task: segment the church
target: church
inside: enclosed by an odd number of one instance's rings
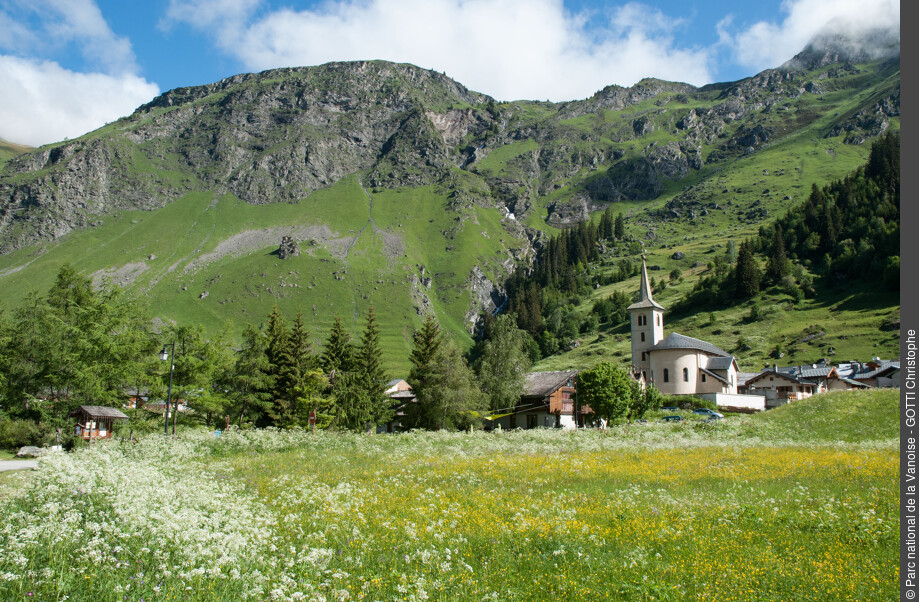
[[[738,364],[734,357],[711,343],[676,333],[664,337],[663,316],[665,309],[653,299],[644,256],[642,259],[639,299],[628,307],[631,324],[632,373],[641,381],[652,384],[662,393],[668,395],[733,394],[737,393]]]

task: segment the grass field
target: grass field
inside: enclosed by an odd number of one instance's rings
[[[8,501],[0,526],[0,597],[5,599],[184,600],[244,599],[271,600],[683,600],[894,600],[898,590],[898,393],[883,391],[823,396],[756,416],[731,416],[721,422],[650,423],[595,431],[566,432],[543,429],[497,433],[413,433],[391,436],[265,431],[228,432],[218,439],[208,432],[187,432],[175,441],[153,436],[131,446],[115,441],[75,453],[46,456],[24,490]]]

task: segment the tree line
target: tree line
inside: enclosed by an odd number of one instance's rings
[[[590,295],[595,284],[607,284],[633,277],[638,271],[638,265],[627,259],[620,260],[608,276],[601,278],[590,269],[600,258],[602,244],[622,242],[625,237],[625,221],[622,212],[614,217],[611,209],[607,209],[597,221],[580,222],[577,227],[564,230],[553,236],[538,251],[532,265],[515,271],[504,284],[508,298],[508,311],[516,316],[518,327],[530,335],[532,342],[529,347],[533,361],[553,355],[566,348],[580,333],[591,332],[618,316],[618,310],[601,305],[585,319],[580,318],[575,308]],[[622,299],[616,298],[610,302],[618,304]]]
[[[171,396],[192,410],[182,418],[213,428],[225,424],[226,416],[237,426],[309,427],[311,414],[317,428],[370,431],[397,419],[403,428],[467,428],[477,426],[489,411],[513,407],[523,391],[526,374],[532,363],[527,347],[529,340],[512,313],[490,318],[472,353],[464,355],[446,335],[432,315],[412,334],[411,368],[407,380],[418,401],[400,409],[385,391],[390,377],[384,369],[379,326],[373,308],[368,308],[360,338],[353,339],[337,316],[324,343],[316,346],[300,313],[290,321],[276,306],[260,326],[247,324],[240,339],[234,341],[229,324],[220,332],[208,337],[200,324],[156,324],[143,300],[130,297],[114,285],[95,287],[90,279],[65,264],[46,294],[32,293],[8,314],[0,314],[0,448],[37,441],[58,428],[72,429],[68,413],[80,405],[123,407],[128,400],[166,400],[170,366],[174,363]],[[167,361],[160,360],[161,349],[174,356]],[[145,412],[137,409],[132,418],[144,418]],[[150,413],[150,424],[163,420]],[[138,429],[144,420],[131,420]]]
[[[674,309],[723,306],[753,298],[765,287],[776,286],[798,300],[814,294],[816,282],[832,287],[851,282],[873,282],[890,291],[899,290],[900,204],[900,132],[889,132],[872,144],[868,161],[846,177],[821,187],[813,184],[808,199],[789,209],[783,217],[761,227],[757,235],[742,241],[738,248],[731,240],[727,252],[710,263],[710,273],[702,278]]]

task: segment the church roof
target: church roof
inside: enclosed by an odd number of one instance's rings
[[[699,350],[714,355],[726,357],[732,357],[728,353],[708,342],[697,339],[676,333],[672,333],[651,348],[650,351],[655,351],[673,349],[692,349]]]
[[[729,370],[736,359],[732,356],[720,356],[716,357],[709,357],[706,367],[709,370]]]
[[[662,306],[653,300],[651,290],[647,273],[647,269],[644,256],[642,256],[641,279],[639,294],[639,300],[632,304],[627,308],[629,311],[637,309],[654,308],[664,310]]]

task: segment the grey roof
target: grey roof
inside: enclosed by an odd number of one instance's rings
[[[760,374],[758,373],[754,373],[738,372],[737,377],[737,385],[742,386],[746,385],[746,383],[754,378]]]
[[[733,356],[720,356],[716,357],[709,357],[706,367],[709,370],[729,370],[735,359]]]
[[[862,379],[873,378],[880,375],[898,370],[901,366],[899,361],[882,360],[879,367],[873,369],[869,369],[852,374],[850,377],[854,379]]]
[[[777,371],[781,372],[795,374],[807,378],[826,378],[836,369],[832,366],[823,366],[815,367],[812,365],[799,365],[801,366],[779,367]]]
[[[727,379],[705,368],[700,368],[700,371],[711,376],[717,380],[725,384],[729,384]]]
[[[649,351],[654,351],[672,349],[696,349],[713,355],[731,357],[728,353],[710,343],[697,339],[676,333],[672,333],[652,347]]]
[[[526,374],[525,390],[522,397],[544,397],[549,395],[561,387],[566,385],[569,380],[577,377],[578,371],[571,370],[567,371],[537,372]]]
[[[838,379],[850,385],[866,388],[871,388],[867,384],[848,378],[842,377]]]
[[[393,386],[405,379],[396,378],[398,379],[393,379],[387,382],[385,386],[388,388]]]
[[[103,418],[124,419],[128,419],[129,417],[119,410],[115,408],[102,406],[88,406],[82,405],[70,412],[69,416],[77,416],[82,412],[93,418]]]
[[[818,383],[808,380],[801,376],[788,372],[784,372],[776,370],[765,370],[744,383],[748,385],[755,381],[769,375],[777,376],[800,384],[811,385],[817,385]]]

